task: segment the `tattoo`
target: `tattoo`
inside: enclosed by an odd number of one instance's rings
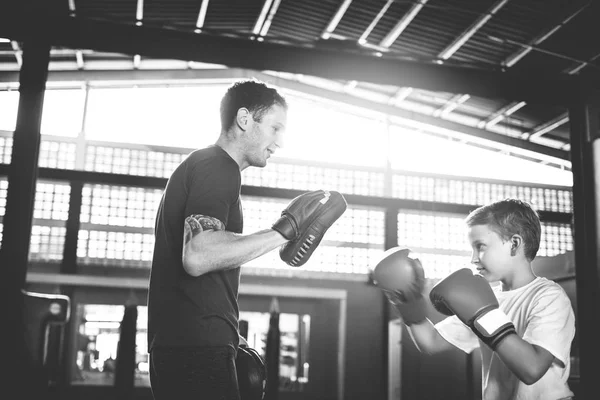
[[[208,230],[212,230],[216,231],[225,230],[225,226],[219,219],[212,217],[197,214],[191,215],[186,218],[184,224],[184,247],[195,236],[201,232]]]

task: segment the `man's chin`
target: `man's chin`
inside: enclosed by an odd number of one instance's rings
[[[252,164],[253,167],[264,168],[267,164],[267,160],[263,160],[261,161],[257,161],[253,163]]]

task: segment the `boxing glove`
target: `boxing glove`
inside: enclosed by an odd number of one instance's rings
[[[265,361],[261,355],[254,349],[244,345],[239,346],[237,355],[235,360],[237,377],[241,400],[261,400],[264,398],[267,379],[267,373]]]
[[[454,272],[436,284],[430,292],[430,299],[435,309],[446,315],[456,315],[465,325],[469,326],[478,337],[494,351],[500,342],[510,334],[517,334],[514,325],[507,315],[499,309],[499,305],[496,297],[488,282],[480,275],[475,274],[467,267]]]
[[[345,198],[339,192],[333,191],[317,190],[302,194],[293,199],[287,207],[283,210],[280,218],[271,227],[290,241],[280,247],[280,258],[289,265],[297,267],[306,263],[321,241],[325,233],[340,216],[345,212],[347,205]]]
[[[387,298],[395,307],[402,317],[403,321],[406,325],[410,325],[422,322],[426,319],[426,301],[423,295],[423,291],[425,284],[425,279],[423,267],[418,259],[413,257],[409,249],[399,247],[395,247],[384,252],[381,259],[376,263],[372,271],[372,279],[375,285],[382,289]]]

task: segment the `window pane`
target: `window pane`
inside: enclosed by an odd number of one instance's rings
[[[19,92],[16,90],[9,91],[0,91],[0,130],[15,131],[17,115],[19,98]]]
[[[124,314],[124,307],[120,305],[90,304],[82,304],[77,306],[77,314],[75,322],[78,327],[76,350],[76,366],[71,380],[74,385],[90,385],[113,386],[121,322]],[[138,311],[136,341],[136,358],[135,385],[149,387],[147,340],[147,306],[137,306]]]
[[[287,99],[290,104],[287,129],[284,139],[284,147],[275,155],[287,158],[361,166],[385,166],[385,153],[387,147],[385,125],[374,119],[362,117],[336,109],[324,102],[310,101],[291,97]]]
[[[304,388],[309,379],[309,368],[310,362],[309,358],[310,328],[310,314],[301,315],[286,313],[279,314],[280,341],[279,378],[279,390],[301,392]],[[266,360],[266,343],[270,320],[270,313],[240,311],[240,326],[247,325],[247,338],[248,346],[255,349]]]
[[[393,169],[410,171],[495,179],[556,185],[572,186],[572,172],[517,158],[512,156],[441,138],[396,126],[391,129],[390,161]]]
[[[46,90],[44,97],[44,101],[41,126],[40,130],[42,134],[71,137],[75,137],[81,132],[84,106],[85,102],[85,90],[81,89],[63,89],[59,90]]]
[[[86,138],[90,140],[126,143],[147,144],[177,147],[197,148],[215,142],[220,132],[219,102],[226,89],[224,85],[197,87],[145,88],[92,88],[89,93],[86,123]]]

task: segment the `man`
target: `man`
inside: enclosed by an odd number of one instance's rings
[[[151,386],[155,400],[176,398],[183,399],[240,399],[235,362],[240,341],[238,321],[239,313],[237,302],[241,265],[281,246],[280,256],[288,265],[299,266],[306,262],[320,241],[324,233],[347,207],[342,195],[336,192],[316,191],[303,194],[294,199],[271,228],[242,236],[243,218],[240,196],[242,171],[250,166],[264,167],[272,154],[281,147],[287,119],[287,102],[277,91],[258,81],[249,80],[234,83],[221,100],[221,133],[215,144],[193,152],[178,166],[169,179],[159,206],[155,228],[155,243],[148,297],[148,334]]]
[[[242,236],[243,223],[242,208],[240,199],[241,171],[250,166],[265,167],[269,158],[281,146],[287,118],[287,102],[276,90],[256,81],[250,80],[236,83],[229,88],[221,101],[221,133],[215,144],[193,152],[178,167],[169,179],[158,211],[156,223],[156,240],[152,266],[148,300],[149,316],[148,337],[151,366],[151,384],[155,399],[172,398],[176,392],[180,397],[239,399],[234,360],[239,343],[237,298],[241,265],[284,244],[288,240],[273,228]]]

